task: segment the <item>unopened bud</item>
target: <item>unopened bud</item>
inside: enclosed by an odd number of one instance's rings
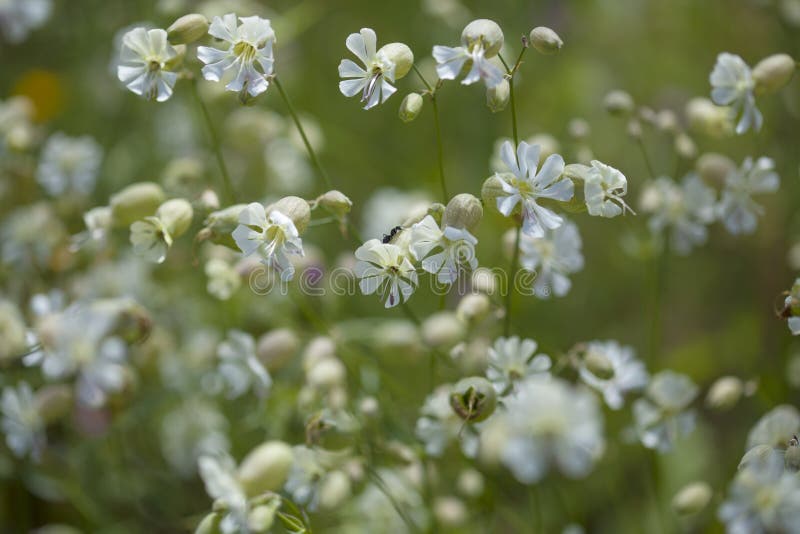
[[[208,32],[209,22],[205,16],[200,14],[188,14],[179,18],[171,25],[167,29],[168,39],[173,45],[182,44],[190,44],[200,39]]]
[[[604,99],[604,107],[608,113],[614,116],[626,116],[632,113],[635,105],[632,96],[627,92],[620,90],[614,90],[607,94]]]
[[[118,227],[127,227],[134,222],[153,214],[156,210],[165,200],[164,190],[158,184],[151,182],[139,182],[123,189],[111,197],[110,206],[114,225]]]
[[[642,136],[642,130],[641,123],[635,119],[631,119],[628,123],[627,128],[627,132],[630,137],[634,139],[640,139]]]
[[[556,54],[564,44],[562,40],[555,31],[547,27],[540,26],[533,29],[530,33],[530,43],[539,53],[546,55]]]
[[[725,183],[727,176],[736,169],[735,163],[729,157],[716,153],[706,153],[699,157],[696,163],[695,167],[700,177],[710,185],[721,186]]]
[[[316,199],[316,203],[334,215],[336,218],[341,219],[345,217],[351,210],[353,203],[346,195],[337,190],[332,190],[325,193]]]
[[[484,477],[480,472],[475,469],[469,468],[460,473],[457,480],[457,487],[460,493],[471,498],[476,498],[483,494],[485,487]]]
[[[710,388],[706,397],[706,405],[713,409],[720,410],[727,410],[731,408],[738,402],[742,395],[743,391],[743,386],[742,382],[739,378],[731,376],[725,376],[716,380]]]
[[[303,233],[307,227],[311,217],[310,207],[307,201],[299,197],[293,196],[287,196],[270,205],[266,209],[267,214],[274,210],[276,210],[290,218],[293,222],[299,234]]]
[[[299,339],[292,329],[286,328],[281,328],[268,332],[260,337],[257,344],[257,355],[259,359],[266,367],[270,371],[276,370],[284,366],[296,354],[299,347]]]
[[[448,226],[472,231],[481,220],[483,213],[483,208],[479,199],[468,193],[462,193],[453,197],[446,206],[442,220],[443,226]]]
[[[796,63],[792,57],[782,53],[773,55],[761,60],[754,68],[752,72],[753,78],[755,82],[755,91],[758,95],[774,93],[783,88],[791,79],[796,68]]]
[[[481,195],[484,205],[491,206],[496,209],[498,197],[507,195],[503,188],[503,182],[497,175],[493,175],[485,180],[482,186]]]
[[[401,103],[398,114],[401,120],[406,123],[413,121],[418,116],[422,109],[424,101],[420,94],[411,92],[406,96]]]
[[[497,286],[497,278],[493,272],[489,269],[484,267],[480,267],[472,273],[471,285],[473,289],[482,293],[491,295],[495,293]]]
[[[199,159],[190,157],[183,157],[171,160],[167,165],[162,175],[162,181],[167,190],[179,194],[190,194],[199,190],[202,186],[204,171],[203,163]]]
[[[590,125],[585,119],[579,118],[573,118],[568,124],[568,130],[569,134],[573,139],[577,140],[581,140],[585,139],[590,135],[591,129]]]
[[[434,503],[433,510],[438,522],[443,526],[451,528],[463,526],[469,516],[467,508],[463,502],[456,497],[450,496],[437,497]]]
[[[223,534],[220,525],[223,515],[217,512],[212,512],[204,517],[193,533],[196,534]]]
[[[501,28],[496,22],[486,19],[478,19],[471,22],[464,28],[461,38],[462,44],[470,50],[476,45],[481,44],[484,49],[484,57],[489,58],[497,55],[500,51],[504,42],[504,36]]]
[[[247,519],[248,532],[259,533],[266,533],[273,526],[276,516],[276,512],[280,505],[280,498],[276,495],[272,495],[270,500],[263,504],[254,504],[248,514]]]
[[[454,386],[450,396],[450,404],[455,413],[463,420],[471,422],[479,422],[485,420],[494,412],[496,405],[496,392],[491,382],[482,377],[469,377],[461,380]]]
[[[691,159],[697,156],[697,147],[693,140],[685,133],[679,133],[675,138],[674,146],[677,154],[685,159]]]
[[[309,385],[314,388],[323,389],[329,389],[343,384],[346,377],[346,369],[340,360],[334,357],[327,357],[318,362],[309,369],[306,377]]]
[[[510,98],[510,84],[508,80],[504,78],[500,83],[492,87],[487,88],[486,93],[486,99],[487,105],[491,112],[496,113],[504,110],[509,102]]]
[[[220,207],[219,197],[218,197],[217,193],[210,189],[205,189],[200,195],[198,202],[198,207],[203,211],[209,211],[207,212],[218,210]]]
[[[193,210],[191,204],[184,199],[172,199],[163,203],[157,210],[156,215],[170,234],[172,238],[176,238],[184,234],[191,224],[193,216]]]
[[[706,98],[698,97],[692,99],[687,103],[685,111],[688,123],[692,131],[716,138],[720,138],[733,134],[734,130],[729,109],[725,107],[716,105],[710,100]]]
[[[468,294],[462,298],[459,302],[456,310],[456,314],[458,318],[468,324],[479,322],[487,315],[490,309],[490,299],[484,294]]]
[[[712,491],[709,485],[704,482],[694,482],[683,487],[672,499],[672,507],[678,515],[685,516],[696,514],[702,511],[707,506],[711,499],[712,495]]]
[[[304,351],[302,359],[303,368],[306,373],[319,362],[326,358],[335,358],[336,346],[332,338],[325,336],[318,336],[310,341]]]
[[[167,61],[164,68],[169,71],[177,71],[182,65],[186,55],[187,50],[187,46],[183,44],[173,46],[175,54],[172,58]]]
[[[414,63],[414,57],[412,51],[406,44],[397,42],[387,44],[380,48],[377,53],[378,57],[385,57],[390,61],[394,63],[395,67],[394,76],[396,81],[402,78],[411,70]]]
[[[246,206],[246,204],[238,204],[213,212],[206,217],[203,230],[198,234],[198,238],[208,239],[213,243],[226,246],[234,250],[239,250],[234,241],[231,235],[234,230],[239,224],[239,216]]]
[[[449,349],[457,343],[462,340],[465,334],[465,326],[457,317],[455,313],[447,311],[435,313],[429,317],[422,323],[421,334],[424,341],[428,346],[439,348]]]
[[[658,129],[664,132],[673,133],[677,131],[678,121],[676,114],[670,110],[662,110],[657,113],[655,124]]]
[[[597,377],[604,380],[612,378],[614,375],[614,369],[610,360],[603,354],[599,351],[595,350],[590,350],[585,354],[583,362],[587,370]]]
[[[71,387],[61,384],[44,386],[35,392],[35,403],[37,411],[47,425],[48,424],[60,419],[70,412],[73,397]]]
[[[269,441],[253,449],[242,461],[237,472],[238,479],[248,496],[256,496],[268,491],[277,491],[281,489],[288,476],[289,471],[292,466],[294,459],[291,447],[282,441]]]
[[[350,497],[352,490],[350,479],[344,472],[338,470],[328,473],[321,483],[319,489],[319,504],[322,509],[327,510],[333,510],[337,508],[345,502]]]

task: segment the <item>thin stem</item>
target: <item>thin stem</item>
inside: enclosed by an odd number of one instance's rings
[[[668,231],[664,235],[664,244],[662,249],[655,253],[653,260],[652,289],[652,303],[650,333],[649,346],[649,357],[651,362],[656,362],[659,356],[662,339],[662,302],[666,280],[667,265],[669,254],[670,235]]]
[[[193,93],[202,113],[209,135],[214,152],[222,175],[225,192],[228,201],[233,202],[237,202],[235,191],[223,157],[221,145],[209,111],[206,105],[200,96],[196,80],[193,80],[191,85]]]
[[[643,140],[641,136],[637,136],[637,143],[639,147],[641,152],[649,174],[651,179],[655,179],[656,177],[654,169],[648,154]]]
[[[409,529],[411,532],[419,532],[419,528],[413,521],[406,510],[404,509],[391,493],[386,484],[377,472],[372,467],[368,466],[366,467],[368,475],[379,490],[387,499]]]
[[[277,76],[272,78],[272,80],[281,96],[295,125],[299,132],[306,149],[318,173],[322,179],[325,185],[329,189],[333,189],[330,179],[321,164],[314,150],[309,141],[305,131],[288,96],[284,90]]]
[[[438,164],[440,181],[443,197],[445,204],[449,199],[445,177],[443,155],[443,147],[440,120],[437,100],[436,97],[436,89],[428,82],[416,65],[413,65],[413,69],[425,86],[430,97],[433,109],[437,148]]]
[[[516,230],[515,240],[509,275],[509,284],[506,289],[505,304],[504,332],[504,336],[509,337],[511,330],[511,317],[512,297],[514,288],[513,286],[518,266],[520,243],[522,227],[518,226]]]
[[[513,137],[515,148],[519,145],[519,141],[517,119],[515,100],[513,78],[521,63],[522,58],[528,47],[523,47],[513,67],[511,69],[501,54],[497,55],[506,69],[509,80],[509,96],[512,118],[512,125]]]

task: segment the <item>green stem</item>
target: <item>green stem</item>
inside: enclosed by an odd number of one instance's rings
[[[443,147],[441,127],[437,100],[436,97],[436,91],[419,70],[416,65],[413,65],[413,69],[425,86],[430,97],[433,109],[435,130],[437,145],[438,169],[439,169],[440,184],[442,191],[444,203],[448,201],[449,197],[446,185],[443,156]]]
[[[325,185],[329,189],[333,189],[330,179],[321,164],[314,150],[309,141],[305,131],[287,94],[284,90],[277,76],[272,78],[272,81],[278,90],[284,102],[293,121],[299,132],[306,149],[318,173],[322,179]]]
[[[656,179],[655,171],[648,154],[643,140],[641,136],[637,136],[637,143],[640,149],[650,177],[652,179]]]
[[[664,234],[664,243],[663,248],[654,255],[651,281],[652,285],[652,303],[649,348],[649,358],[652,363],[658,361],[662,339],[662,302],[666,278],[667,264],[669,253],[669,246],[670,234],[667,230]]]
[[[419,532],[419,528],[413,521],[406,510],[404,509],[391,493],[385,482],[375,470],[371,467],[367,465],[367,474],[379,490],[388,500],[411,532]]]
[[[514,287],[513,286],[518,266],[520,243],[522,227],[518,226],[516,230],[514,249],[512,253],[512,258],[510,268],[508,284],[506,288],[505,305],[506,310],[504,321],[504,336],[509,337],[511,330],[511,317],[512,299]]]
[[[201,110],[209,135],[211,142],[223,179],[223,184],[228,202],[237,202],[235,191],[223,157],[221,145],[208,108],[202,99],[199,92],[196,80],[192,80],[192,90],[196,100]]]

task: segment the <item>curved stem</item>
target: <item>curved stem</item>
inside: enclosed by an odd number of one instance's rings
[[[272,78],[272,82],[274,83],[284,102],[293,121],[299,132],[306,149],[318,173],[322,179],[325,185],[329,189],[333,189],[330,179],[321,164],[314,150],[309,141],[305,131],[288,96],[284,90],[277,76]]]
[[[192,80],[191,84],[193,93],[202,113],[211,142],[222,176],[226,197],[229,202],[237,202],[234,188],[224,160],[219,139],[210,114],[206,105],[200,96],[196,80]]]

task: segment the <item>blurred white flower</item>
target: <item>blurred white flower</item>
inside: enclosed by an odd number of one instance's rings
[[[177,56],[176,50],[168,43],[166,30],[160,29],[152,29],[148,30],[142,27],[137,27],[127,32],[123,37],[121,50],[120,63],[117,69],[117,76],[132,92],[147,99],[163,102],[171,97],[178,74],[169,70],[169,62]]]
[[[506,194],[497,197],[497,210],[509,217],[518,203],[521,203],[523,222],[523,232],[533,237],[543,237],[546,229],[557,229],[563,222],[562,218],[549,209],[539,205],[536,199],[543,198],[564,201],[570,200],[573,195],[574,185],[570,179],[560,179],[565,166],[563,158],[555,153],[548,157],[538,172],[540,145],[530,145],[524,141],[520,143],[515,157],[513,144],[508,141],[502,144],[501,152],[504,163],[511,169],[511,173],[499,173],[495,175],[502,183],[503,190]]]
[[[499,458],[520,482],[527,484],[536,483],[544,477],[553,464],[565,475],[571,478],[580,478],[588,475],[596,461],[602,456],[605,446],[602,415],[595,396],[585,389],[578,388],[561,379],[544,377],[532,377],[518,383],[514,393],[505,400],[507,411],[496,414],[481,432],[482,446],[484,439],[492,439],[494,431],[504,436]]]
[[[351,60],[345,59],[341,61],[338,68],[340,77],[346,79],[339,82],[339,88],[342,94],[349,98],[360,93],[364,109],[370,109],[378,104],[386,101],[397,89],[391,84],[395,82],[396,65],[383,50],[376,51],[377,36],[371,28],[362,28],[359,33],[351,33],[346,40],[346,45],[349,50],[360,59],[366,69],[362,68]]]
[[[425,445],[426,454],[436,457],[441,457],[450,444],[458,442],[462,451],[466,457],[472,458],[476,455],[478,446],[478,438],[472,425],[468,425],[455,413],[450,404],[450,394],[453,388],[448,384],[439,387],[427,397],[421,409],[420,417],[416,423],[416,435]]]
[[[204,271],[208,279],[207,286],[207,290],[211,295],[220,300],[228,300],[241,286],[241,277],[236,268],[223,259],[217,258],[211,258],[205,265]]]
[[[780,182],[772,158],[762,157],[754,161],[749,156],[744,161],[739,169],[728,174],[718,207],[719,216],[728,231],[732,234],[748,234],[755,231],[757,224],[757,217],[763,213],[763,208],[752,199],[752,194],[771,193],[778,190]]]
[[[611,218],[623,213],[627,210],[633,212],[623,199],[627,192],[627,179],[620,171],[597,160],[592,160],[589,170],[584,180],[584,196],[589,215]]]
[[[289,259],[288,254],[303,256],[303,244],[293,220],[278,210],[274,210],[267,214],[265,208],[262,204],[256,202],[248,204],[241,212],[239,216],[239,224],[233,232],[232,237],[246,257],[257,252],[263,263],[277,271],[284,282],[293,279],[295,269]]]
[[[531,339],[521,339],[517,336],[510,337],[498,337],[488,351],[488,367],[486,373],[487,377],[493,384],[498,394],[504,394],[511,391],[515,383],[535,375],[549,376],[549,371],[552,363],[550,357],[544,354],[534,355],[538,347],[537,342]]]
[[[200,456],[218,454],[229,450],[230,445],[225,433],[228,426],[228,421],[223,414],[219,412],[213,404],[201,398],[186,398],[181,404],[166,414],[161,422],[161,449],[166,461],[181,475],[187,477],[195,473]]]
[[[467,266],[471,272],[479,266],[475,251],[477,240],[468,230],[446,226],[442,231],[432,216],[428,215],[423,220],[411,226],[411,239],[409,247],[412,253],[421,263],[423,270],[436,275],[440,284],[452,284],[457,280],[459,273],[467,271]],[[439,252],[431,254],[435,250]]]
[[[359,286],[363,294],[369,295],[377,292],[387,308],[406,302],[416,289],[418,282],[418,276],[415,268],[403,252],[401,248],[393,244],[384,244],[375,238],[366,242],[356,250],[355,257],[359,260],[355,267],[355,273],[359,279]]]
[[[147,261],[154,263],[162,263],[166,258],[167,253],[172,244],[172,237],[158,217],[151,216],[139,221],[132,223],[130,227],[130,241],[133,246],[134,253]]]
[[[751,449],[759,445],[768,445],[771,447],[784,447],[794,434],[800,433],[800,413],[794,406],[788,405],[779,405],[762,416],[749,432],[747,440],[747,449]]]
[[[56,196],[69,192],[73,192],[85,195],[91,193],[94,187],[102,156],[102,149],[93,138],[86,136],[73,138],[59,132],[52,135],[44,146],[37,171],[37,180],[50,195]]]
[[[586,344],[584,356],[581,360],[578,369],[581,380],[601,394],[609,407],[615,410],[619,409],[623,406],[624,394],[644,388],[647,384],[649,377],[644,364],[635,358],[633,348],[626,346],[621,346],[618,342],[611,340],[609,341],[593,341]],[[603,363],[607,365],[608,374],[598,376],[592,366],[587,364],[592,358],[601,359]]]
[[[3,388],[0,403],[0,428],[5,435],[7,445],[16,456],[23,457],[29,454],[35,459],[39,458],[45,445],[44,422],[39,413],[36,404],[33,391],[28,382],[20,382],[16,387],[10,386]]]
[[[249,531],[248,520],[248,502],[244,489],[238,480],[235,461],[226,453],[220,453],[215,455],[203,455],[198,460],[199,472],[204,483],[207,494],[221,506],[223,516],[219,526],[221,532],[225,534],[236,534]]]
[[[23,42],[30,31],[43,25],[49,17],[52,10],[52,0],[4,0],[0,5],[0,32],[9,43],[17,44]]]
[[[711,97],[715,104],[723,106],[731,106],[732,117],[740,117],[736,126],[736,134],[743,134],[751,127],[757,131],[761,129],[763,118],[755,103],[754,90],[755,84],[751,70],[740,56],[728,53],[720,53],[717,58],[716,63],[710,75],[709,80],[712,86]]]
[[[771,455],[761,462],[743,467],[737,473],[731,485],[727,499],[718,510],[718,518],[725,523],[727,532],[733,534],[763,534],[775,532],[794,533],[800,532],[800,479],[793,473],[785,470],[782,455]]]
[[[568,220],[554,230],[547,230],[542,237],[534,237],[524,234],[520,236],[520,265],[525,269],[537,274],[532,288],[536,297],[545,299],[553,295],[561,297],[567,294],[571,287],[571,282],[568,276],[583,269],[584,259],[581,251],[582,247],[582,241],[576,225]]]
[[[686,376],[668,370],[660,372],[653,377],[646,391],[646,398],[638,399],[633,405],[635,428],[640,440],[645,447],[663,452],[669,451],[677,439],[686,436],[695,428],[695,414],[687,409],[698,394],[698,387]]]
[[[232,399],[239,397],[252,389],[260,396],[266,395],[270,390],[272,383],[272,379],[268,372],[256,355],[256,343],[252,336],[239,330],[229,330],[226,340],[219,344],[217,351],[219,362],[217,370],[219,377],[227,390],[227,397]]]
[[[232,12],[221,17],[214,17],[209,28],[209,34],[225,42],[227,48],[222,50],[200,45],[197,50],[198,58],[206,65],[201,69],[205,80],[220,82],[226,70],[234,73],[234,77],[226,86],[226,90],[248,94],[254,97],[266,91],[269,84],[268,78],[272,75],[274,62],[272,46],[275,40],[275,35],[269,20],[257,16],[239,17],[241,24],[237,24],[237,16]]]
[[[689,174],[684,179],[682,184],[678,185],[667,177],[660,177],[648,185],[642,196],[641,204],[642,210],[653,215],[647,223],[652,233],[659,234],[669,229],[670,246],[679,254],[687,255],[693,247],[704,243],[707,238],[707,225],[715,220],[715,191],[709,187],[696,174]]]

